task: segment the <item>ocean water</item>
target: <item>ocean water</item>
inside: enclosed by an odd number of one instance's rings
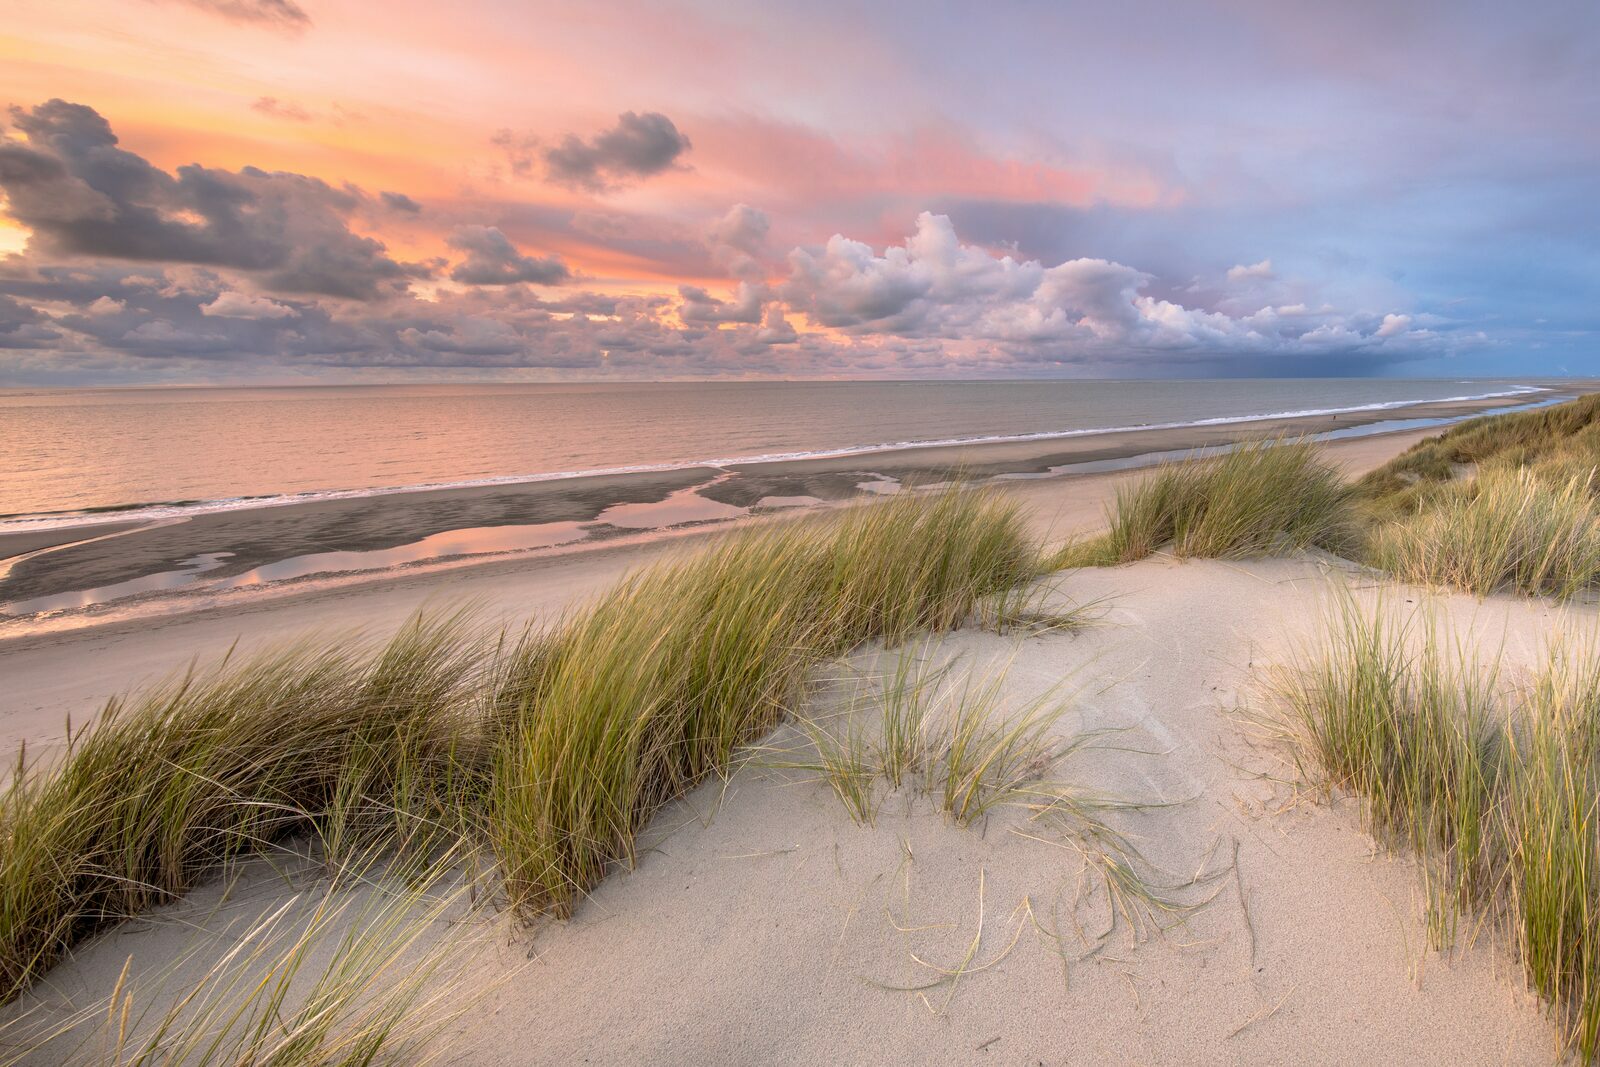
[[[301,499],[439,486],[532,480],[586,473],[870,450],[897,445],[1069,435],[1108,429],[1243,420],[1281,414],[1384,409],[1421,401],[1532,393],[1533,383],[1508,381],[1298,380],[1132,381],[514,384],[334,387],[47,390],[0,390],[0,531],[82,521],[84,512],[135,507],[150,517]]]

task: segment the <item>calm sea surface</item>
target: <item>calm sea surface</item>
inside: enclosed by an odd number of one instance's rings
[[[791,456],[905,443],[1016,437],[1324,410],[1352,410],[1417,401],[1505,393],[1515,382],[1427,380],[1232,380],[1187,381],[544,384],[198,389],[0,390],[0,515],[20,516],[183,501],[181,510],[244,498],[356,493],[413,486],[461,484],[765,456]]]

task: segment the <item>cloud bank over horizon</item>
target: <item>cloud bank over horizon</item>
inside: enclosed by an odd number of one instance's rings
[[[69,91],[12,106],[0,131],[0,384],[469,378],[895,377],[1600,373],[1589,285],[1600,260],[1584,171],[1600,154],[1593,128],[1560,108],[1545,115],[1535,160],[1467,144],[1527,121],[1514,99],[1463,117],[1412,86],[1374,85],[1367,57],[1332,48],[1303,58],[1339,103],[1255,99],[1218,150],[1219,121],[1196,115],[1177,126],[1125,75],[1122,114],[1140,118],[1111,139],[1098,112],[1073,111],[1055,128],[996,137],[1009,107],[948,95],[922,78],[915,50],[886,43],[886,25],[855,28],[871,57],[845,57],[841,77],[868,60],[920,94],[881,90],[884,111],[904,117],[873,136],[820,86],[771,85],[741,94],[742,110],[708,107],[651,58],[703,51],[708,83],[755,84],[799,77],[781,64],[759,78],[709,43],[714,16],[693,10],[641,56],[645,26],[627,38],[634,104],[579,114],[549,103],[533,113],[441,128],[420,110],[403,129],[409,142],[375,162],[378,129],[406,112],[373,100],[310,98],[291,85],[239,85],[236,123],[274,131],[244,138]],[[341,25],[339,4],[198,3],[157,6],[222,55],[248,41],[297,55]],[[1522,104],[1597,95],[1569,76],[1595,49],[1542,31],[1496,45],[1498,24],[1455,24],[1459,50],[1498,48],[1520,62]],[[1385,105],[1393,128],[1374,145],[1347,144],[1337,157],[1284,142],[1312,115],[1328,130],[1350,130]],[[1372,25],[1346,12],[1323,28],[1340,40]],[[1237,100],[1233,76],[1216,73],[1200,95]],[[995,32],[1026,67],[1031,47],[997,22]],[[442,168],[428,140],[468,139]],[[1264,65],[1258,76],[1298,86],[1305,76]],[[761,101],[800,104],[810,114],[762,112]],[[1268,30],[1278,17],[1263,8],[1250,16]],[[817,25],[856,17],[826,9]],[[552,15],[555,38],[577,32]],[[795,25],[758,27],[779,39]]]

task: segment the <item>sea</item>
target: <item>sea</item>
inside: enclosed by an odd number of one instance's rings
[[[0,532],[80,524],[110,518],[161,518],[314,499],[771,459],[862,453],[907,446],[1076,436],[1119,429],[1239,422],[1290,415],[1379,411],[1420,402],[1485,397],[1530,398],[1541,389],[1536,381],[1353,379],[1202,381],[781,382],[401,385],[249,388],[0,389]]]

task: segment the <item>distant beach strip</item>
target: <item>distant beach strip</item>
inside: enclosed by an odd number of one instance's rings
[[[818,452],[745,456],[686,463],[481,479],[453,483],[146,505],[114,511],[17,517],[0,522],[0,627],[24,626],[33,619],[180,594],[223,594],[291,582],[378,576],[401,570],[532,553],[576,550],[677,534],[757,515],[942,484],[955,469],[974,481],[1048,478],[1131,468],[1268,435],[1304,435],[1327,440],[1447,425],[1471,417],[1560,403],[1582,390],[1527,385],[1420,403],[1400,401],[1133,426],[852,446]]]

